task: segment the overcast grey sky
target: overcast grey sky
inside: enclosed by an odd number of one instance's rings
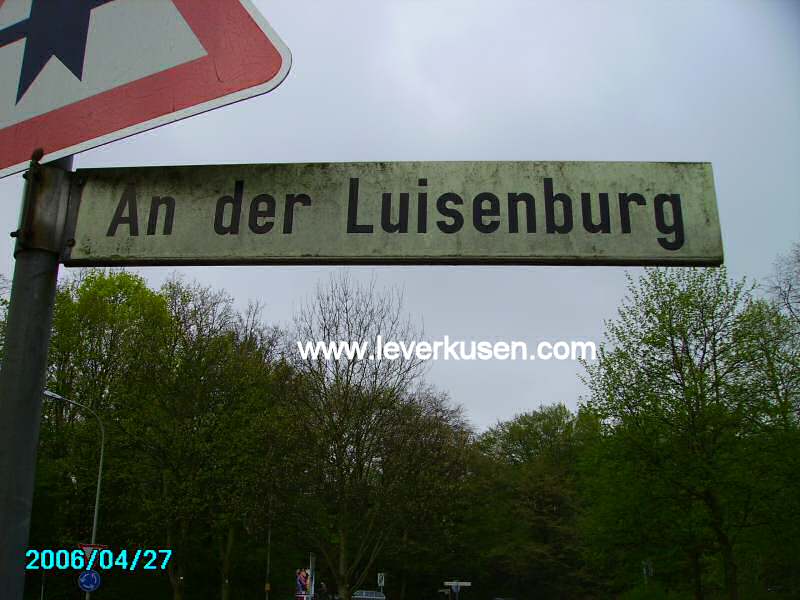
[[[800,237],[800,2],[794,0],[651,1],[563,0],[548,2],[499,0],[493,2],[405,0],[319,2],[255,0],[256,5],[293,52],[293,67],[286,81],[271,93],[83,153],[75,159],[75,167],[272,162],[434,160],[549,160],[708,161],[713,164],[727,266],[734,276],[767,277],[776,257]],[[612,318],[625,291],[625,269],[604,267],[351,267],[356,278],[376,277],[380,285],[404,287],[407,311],[424,322],[427,338],[511,340],[602,339],[604,319]],[[583,388],[577,377],[580,367],[574,362],[438,362],[432,365],[428,380],[451,395],[479,428],[556,400],[575,407]],[[272,322],[288,325],[294,305],[337,268],[325,267],[200,267],[178,269],[188,278],[228,290],[243,305],[250,299],[262,299]],[[0,180],[0,232],[16,228],[22,184],[19,175]],[[0,244],[0,273],[12,274],[11,238]],[[136,269],[153,285],[159,285],[174,269]]]

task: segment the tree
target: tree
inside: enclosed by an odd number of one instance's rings
[[[100,507],[99,540],[110,540],[126,534],[125,526],[139,517],[146,519],[128,499],[127,490],[119,484],[122,475],[135,467],[136,459],[126,452],[119,426],[119,400],[128,392],[131,382],[128,377],[129,365],[152,356],[154,336],[169,320],[165,302],[138,277],[122,272],[87,271],[59,285],[56,296],[46,387],[65,397],[91,407],[99,414],[105,424],[107,433],[104,477]],[[45,399],[42,405],[42,417],[30,545],[41,547],[74,546],[77,541],[90,541],[100,440],[95,419],[81,408],[62,402]]]
[[[203,472],[204,483],[211,492],[207,508],[207,517],[218,548],[222,600],[230,598],[235,544],[238,538],[249,529],[255,529],[271,518],[277,502],[276,493],[282,479],[280,469],[288,452],[281,426],[285,421],[286,390],[283,385],[287,374],[278,363],[279,331],[263,324],[260,305],[251,304],[245,313],[237,316],[232,327],[230,354],[225,360],[224,382],[233,401],[217,414],[216,434],[209,437],[209,466]]]
[[[48,383],[60,394],[82,402],[97,410],[111,409],[116,393],[126,386],[125,371],[129,360],[137,355],[141,357],[152,344],[150,342],[168,322],[167,306],[163,298],[149,289],[141,278],[126,272],[111,273],[95,270],[83,272],[58,288],[54,312],[53,334],[50,346],[50,363],[48,371]],[[49,405],[56,420],[73,411],[69,405]]]
[[[639,537],[628,541],[666,556],[672,547],[681,549],[693,581],[695,597],[703,597],[706,580],[714,584],[716,564],[721,565],[721,583],[730,599],[740,597],[740,568],[748,534],[762,525],[760,518],[771,515],[764,492],[773,488],[781,475],[769,467],[777,460],[772,443],[774,416],[786,410],[780,398],[796,393],[763,383],[777,380],[770,373],[770,360],[780,358],[772,349],[775,312],[755,301],[743,283],[730,283],[724,269],[650,270],[636,285],[632,280],[617,320],[607,324],[606,342],[600,349],[598,362],[588,368],[591,396],[585,407],[603,420],[605,442],[595,459],[609,467],[601,472],[614,477],[614,486],[623,486],[632,502],[618,502],[620,494],[599,497],[593,508],[599,514],[617,514],[622,526],[617,529]],[[674,569],[684,568],[672,559]],[[766,343],[769,352],[758,352]],[[785,364],[772,373],[784,372]]]
[[[385,480],[398,482],[391,491],[392,503],[384,512],[387,543],[381,558],[381,570],[388,570],[391,574],[389,594],[403,600],[409,596],[414,597],[440,585],[440,577],[443,572],[450,572],[454,565],[447,550],[460,547],[463,541],[458,530],[459,512],[456,507],[463,499],[463,487],[469,475],[469,454],[474,434],[464,418],[461,408],[452,405],[447,395],[422,384],[414,390],[409,402],[402,407],[401,426],[387,432],[381,454],[387,458],[383,466]],[[461,565],[466,558],[462,555],[457,558]]]
[[[151,523],[162,539],[161,543],[174,549],[173,559],[168,563],[168,573],[175,600],[183,597],[192,563],[191,559],[210,545],[218,549],[221,596],[227,597],[230,556],[235,540],[236,523],[231,515],[239,501],[239,490],[233,478],[248,466],[229,474],[224,470],[231,465],[229,457],[247,444],[240,438],[248,432],[230,428],[239,416],[237,403],[248,396],[253,377],[240,377],[240,367],[251,374],[250,362],[262,359],[264,350],[246,336],[258,334],[240,327],[237,335],[237,316],[229,296],[206,287],[172,278],[161,290],[170,315],[169,323],[149,341],[154,360],[131,361],[128,376],[130,384],[119,407],[120,421],[129,452],[140,459],[127,473],[131,487],[139,492],[137,500],[149,512]],[[205,545],[195,529],[211,537]]]
[[[101,271],[89,271],[60,285],[57,291],[47,377],[47,387],[65,397],[88,406],[99,414],[109,430],[109,445],[115,444],[120,438],[112,433],[115,428],[115,404],[128,386],[127,367],[134,357],[143,358],[152,345],[146,342],[169,320],[163,298],[147,288],[142,278],[126,273],[105,273]],[[75,491],[89,509],[93,505],[99,439],[96,421],[82,409],[68,403],[48,400],[43,402],[40,457],[60,462],[62,468],[56,471],[61,482],[60,489],[70,495]],[[88,534],[92,514],[90,509],[75,519]],[[115,473],[120,454],[109,450],[107,473]]]
[[[422,367],[418,359],[380,360],[345,356],[330,358],[294,355],[296,368],[303,378],[303,387],[298,397],[299,449],[305,458],[303,471],[297,473],[297,501],[299,533],[318,548],[336,581],[340,597],[349,600],[352,589],[362,583],[382,550],[392,529],[393,504],[406,472],[399,457],[403,449],[397,438],[408,440],[408,413],[423,409],[409,392]],[[327,287],[318,287],[313,300],[302,308],[295,320],[295,339],[299,341],[343,341],[367,343],[373,348],[379,335],[388,340],[409,340],[414,338],[413,326],[402,316],[402,298],[395,292],[379,293],[374,284],[359,286],[345,275],[331,279]]]
[[[48,385],[63,395],[94,407],[102,416],[107,428],[106,465],[101,506],[101,538],[124,540],[141,547],[169,547],[175,551],[167,567],[174,598],[183,597],[187,581],[198,581],[197,588],[208,587],[209,562],[218,565],[221,598],[229,598],[235,551],[243,530],[255,528],[260,518],[260,476],[266,472],[265,452],[268,442],[264,432],[275,432],[272,422],[278,400],[273,392],[289,375],[276,369],[279,331],[263,325],[257,305],[240,315],[233,309],[232,299],[223,293],[175,279],[168,282],[159,293],[149,290],[141,279],[130,274],[93,271],[60,286],[57,296]],[[47,402],[44,409],[35,523],[43,528],[33,532],[53,545],[55,531],[62,546],[87,537],[95,480],[97,441],[95,422],[71,406]]]
[[[478,467],[474,502],[482,497],[481,508],[489,500],[493,506],[493,517],[481,510],[473,516],[473,535],[487,564],[484,571],[490,574],[500,593],[517,596],[533,593],[538,597],[551,598],[584,596],[589,577],[584,571],[576,519],[580,505],[577,493],[576,469],[580,438],[578,419],[563,404],[553,404],[517,416],[491,428],[480,437],[477,444],[482,454],[483,465]]]
[[[781,308],[790,316],[796,325],[800,325],[800,242],[796,242],[788,254],[779,258],[776,262],[773,276],[768,288]]]

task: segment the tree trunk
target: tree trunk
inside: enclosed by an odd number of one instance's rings
[[[346,536],[344,528],[339,527],[339,563],[337,575],[337,581],[338,593],[341,600],[350,600],[351,596],[350,584],[348,574]]]
[[[167,564],[167,572],[173,594],[173,600],[183,600],[184,582],[183,571],[183,567],[178,558],[179,554],[175,551],[175,555]],[[167,547],[174,551],[176,547],[176,542],[174,532],[176,524],[172,518],[168,517],[167,521],[166,534]],[[169,498],[169,491],[168,474],[165,469],[162,473],[162,494],[165,501]]]
[[[702,569],[700,560],[701,556],[697,550],[693,550],[691,554],[692,573],[694,597],[695,600],[704,600],[704,594],[702,584]]]
[[[183,600],[183,569],[181,564],[174,560],[170,560],[167,564],[167,568],[168,576],[172,590],[173,596],[173,600]],[[171,526],[169,526],[167,536],[167,546],[172,548],[172,539]]]
[[[723,561],[725,585],[729,600],[739,600],[738,590],[737,569],[734,558],[733,549],[728,537],[723,535],[724,541],[720,540]]]
[[[408,540],[408,532],[407,528],[404,528],[402,537],[403,559],[401,577],[400,593],[399,600],[405,600],[406,594],[407,572],[407,568],[408,558],[407,554]]]
[[[725,531],[723,514],[717,498],[715,494],[708,489],[704,494],[704,498],[710,513],[711,519],[711,527],[714,532],[722,554],[725,585],[726,592],[729,600],[739,600],[737,573],[737,568],[734,557],[733,544]]]
[[[226,541],[221,546],[221,600],[230,600],[230,585],[229,580],[231,569],[231,557],[235,539],[235,528],[232,523],[228,528]]]
[[[350,586],[348,582],[344,582],[339,585],[339,595],[341,600],[350,600],[351,594]]]
[[[168,562],[168,573],[173,595],[173,600],[183,600],[183,583],[182,568],[174,565],[173,561]]]
[[[269,600],[270,589],[271,585],[270,581],[271,559],[271,549],[272,527],[272,522],[271,511],[268,524],[267,543],[267,559],[266,563],[265,586],[265,600]]]

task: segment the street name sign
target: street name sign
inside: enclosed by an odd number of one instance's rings
[[[471,587],[471,582],[451,581],[449,582],[444,582],[444,585],[449,586],[454,593],[458,596],[462,587]]]
[[[394,162],[390,163],[320,163],[82,169],[75,172],[70,192],[64,263],[69,266],[237,264],[576,264],[599,265],[719,265],[724,261],[711,164],[705,163],[588,162]]]
[[[291,57],[287,47],[248,0],[4,0],[0,5],[0,177],[25,169],[35,149],[43,149],[42,163],[56,159],[179,119],[266,92],[280,84],[290,69]]]

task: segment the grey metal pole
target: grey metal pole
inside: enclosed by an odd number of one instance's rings
[[[48,390],[44,390],[43,394],[47,397],[52,399],[59,400],[78,406],[86,410],[96,418],[100,427],[101,437],[100,455],[96,489],[93,521],[91,537],[91,543],[95,545],[99,510],[99,503],[103,469],[104,459],[105,431],[103,423],[98,414],[88,406],[61,396]],[[85,592],[85,599],[89,600],[92,592]]]
[[[44,385],[59,263],[59,254],[63,240],[63,223],[68,195],[69,177],[64,171],[71,169],[71,156],[51,166],[35,166],[28,171],[19,229],[16,233],[15,265],[7,324],[3,364],[0,370],[0,511],[0,598],[7,600],[22,600],[25,580],[25,555],[28,545],[41,411],[41,398]]]

